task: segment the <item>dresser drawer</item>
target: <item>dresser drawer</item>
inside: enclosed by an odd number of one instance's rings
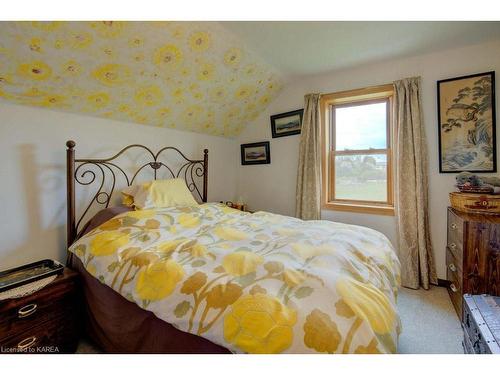
[[[448,217],[447,240],[447,245],[450,250],[459,263],[462,263],[463,255],[463,247],[464,225],[463,220],[452,211],[448,209]]]
[[[451,300],[458,315],[461,317],[462,309],[462,298],[463,292],[461,272],[453,271],[448,266],[447,271],[447,278],[450,282],[450,285],[448,287],[448,292],[450,296]]]
[[[0,353],[71,353],[75,351],[77,346],[78,338],[76,323],[75,319],[71,318],[67,319],[63,316],[53,319],[32,327],[26,331],[22,332],[0,339]]]
[[[446,250],[446,264],[448,271],[457,274],[462,284],[463,267],[462,262],[457,259],[451,249],[447,247]]]
[[[65,314],[75,314],[77,310],[77,300],[74,295],[68,295],[63,298],[55,300],[46,300],[38,298],[34,298],[27,300],[0,314],[0,337],[8,336],[24,331],[35,324],[39,324],[49,320],[53,320]]]

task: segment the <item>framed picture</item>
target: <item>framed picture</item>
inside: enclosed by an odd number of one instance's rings
[[[241,161],[242,165],[266,164],[270,164],[270,144],[267,140],[266,142],[261,142],[245,144],[241,144]]]
[[[272,137],[274,138],[292,135],[300,134],[301,130],[302,121],[303,115],[303,109],[299,109],[301,110],[297,110],[270,116],[271,123]]]
[[[497,168],[496,161],[496,145],[495,88],[495,75],[493,71],[484,73],[471,75],[438,81],[437,85],[439,136],[439,156],[440,162],[439,169],[440,173],[457,173],[462,171],[477,172],[496,172]]]

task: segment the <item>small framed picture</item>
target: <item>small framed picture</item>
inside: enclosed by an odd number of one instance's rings
[[[241,164],[243,165],[266,164],[270,164],[270,143],[267,141],[263,142],[244,144],[241,145]]]
[[[301,110],[297,110],[270,116],[271,123],[272,137],[274,138],[293,135],[300,134],[301,130],[302,121],[303,115],[303,109],[299,109]]]

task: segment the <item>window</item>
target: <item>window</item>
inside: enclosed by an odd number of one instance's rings
[[[324,208],[336,210],[373,213],[378,214],[394,215],[393,190],[393,144],[392,107],[393,85],[385,85],[363,89],[324,95],[321,100],[323,152],[323,184],[322,191]]]

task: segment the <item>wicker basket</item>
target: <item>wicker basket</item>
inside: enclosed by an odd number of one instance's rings
[[[477,213],[489,213],[500,214],[500,195],[482,194],[473,193],[451,192],[449,194],[450,198],[451,206],[457,210],[464,212]]]

